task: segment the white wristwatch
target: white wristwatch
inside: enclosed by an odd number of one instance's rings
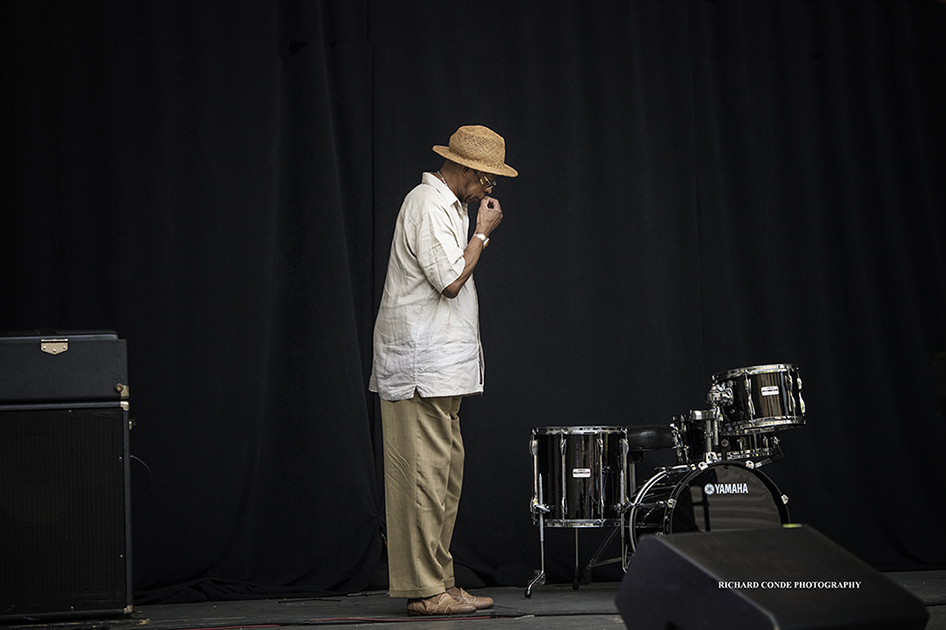
[[[483,243],[484,250],[489,244],[490,240],[484,233],[478,232],[473,235],[473,236],[479,238]]]

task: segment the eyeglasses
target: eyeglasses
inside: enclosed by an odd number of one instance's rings
[[[487,175],[479,171],[476,171],[480,181],[480,184],[486,189],[494,188],[499,183],[495,180],[490,180]]]

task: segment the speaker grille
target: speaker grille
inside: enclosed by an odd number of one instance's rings
[[[0,568],[0,617],[31,617],[87,611],[122,611],[130,602],[126,490],[127,486],[127,413],[117,404],[104,406],[49,406],[42,408],[0,410],[0,547],[3,551],[3,562]]]

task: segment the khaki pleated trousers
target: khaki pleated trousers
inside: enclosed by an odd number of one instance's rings
[[[421,598],[433,596],[455,585],[453,563],[450,548],[462,485],[464,451],[458,415],[461,397],[422,398],[415,393],[413,399],[394,402],[381,400],[384,452],[384,468],[390,596],[396,598]]]

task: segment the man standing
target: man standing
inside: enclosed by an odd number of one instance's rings
[[[483,392],[484,366],[480,341],[477,298],[472,274],[502,217],[500,203],[489,195],[496,184],[496,176],[517,177],[516,170],[505,164],[504,138],[484,126],[464,126],[451,136],[448,146],[435,145],[432,149],[446,160],[436,173],[423,173],[422,180],[404,199],[396,223],[383,295],[374,331],[374,351],[370,390],[380,394],[385,462],[384,470],[390,591],[391,598],[407,598],[409,615],[468,614],[493,605],[491,598],[475,597],[456,586],[450,547],[462,484],[464,452],[458,414],[462,397]],[[474,235],[469,237],[468,203],[479,202]]]

